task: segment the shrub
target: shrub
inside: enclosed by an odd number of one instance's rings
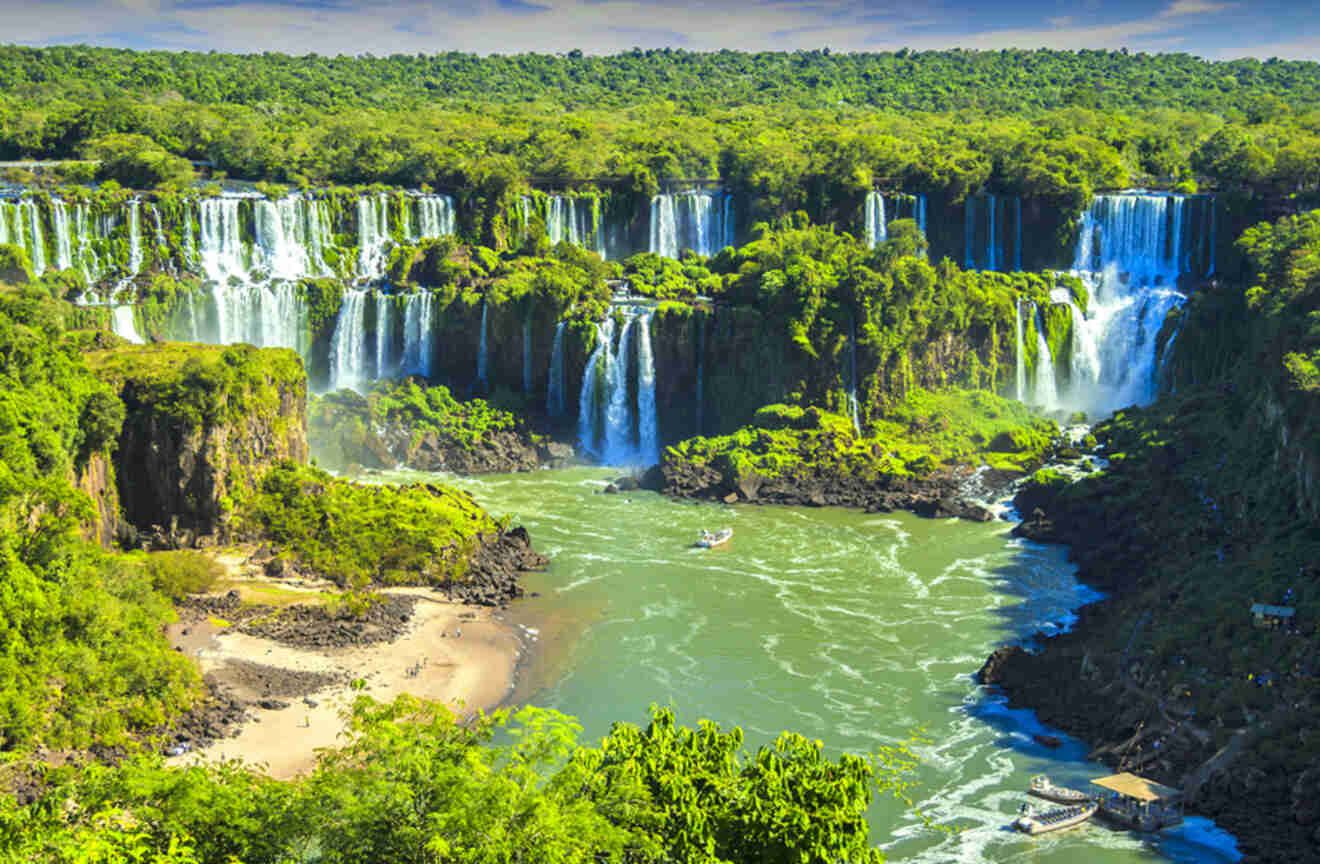
[[[163,551],[150,555],[145,566],[153,587],[158,591],[176,601],[189,594],[205,593],[211,589],[224,572],[223,567],[206,555],[192,550]]]

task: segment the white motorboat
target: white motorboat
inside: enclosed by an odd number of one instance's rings
[[[1012,824],[1014,828],[1029,835],[1037,835],[1074,827],[1090,819],[1099,806],[1092,801],[1087,803],[1073,806],[1064,806],[1037,811],[1030,803],[1024,803],[1020,809],[1019,814]]]
[[[726,543],[732,536],[733,532],[732,528],[727,527],[713,533],[708,530],[702,530],[699,535],[696,544],[698,547],[707,548],[712,548]]]

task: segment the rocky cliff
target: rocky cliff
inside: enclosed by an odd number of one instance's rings
[[[245,495],[266,468],[283,458],[303,462],[308,458],[305,409],[307,379],[294,351],[236,346],[230,348],[172,344],[122,346],[88,353],[85,361],[100,377],[116,388],[127,410],[115,456],[115,479],[125,527],[142,533],[156,526],[204,535],[224,533],[236,498]]]

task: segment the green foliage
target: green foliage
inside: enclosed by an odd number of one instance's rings
[[[125,413],[122,405],[62,342],[62,326],[67,307],[33,288],[16,295],[0,295],[0,645],[0,747],[7,750],[40,744],[51,747],[84,747],[94,742],[121,744],[129,731],[152,727],[191,702],[198,682],[195,669],[180,655],[170,651],[160,632],[173,613],[167,601],[141,578],[139,569],[89,547],[80,540],[81,529],[94,518],[90,499],[74,486],[75,476],[93,456],[106,461]]]
[[[359,485],[338,479],[316,468],[284,462],[269,470],[261,480],[256,493],[239,505],[239,521],[250,534],[272,540],[312,570],[344,587],[360,587],[372,581],[386,583],[389,571],[405,572],[418,584],[436,584],[464,578],[471,555],[484,538],[495,539],[500,527],[464,492],[436,485],[384,486]]]
[[[160,593],[176,601],[183,599],[186,595],[208,592],[225,571],[216,561],[202,553],[190,550],[155,552],[147,557],[144,567],[153,588]]]
[[[288,349],[259,349],[249,345],[212,346],[184,343],[160,343],[144,345],[128,345],[86,353],[85,363],[103,379],[122,391],[135,403],[149,405],[155,416],[191,427],[235,423],[259,414],[278,427],[285,425],[282,407],[285,392],[295,398],[306,391],[305,375],[298,355]]]
[[[98,180],[113,180],[128,188],[148,188],[167,185],[182,185],[192,182],[195,177],[192,167],[187,160],[169,153],[150,138],[139,134],[120,134],[116,133],[91,140],[83,147],[86,158],[100,161],[95,173]]]
[[[1054,422],[1035,415],[1023,404],[983,391],[948,390],[936,392],[914,389],[882,417],[875,420],[867,437],[855,438],[849,418],[812,407],[772,405],[757,411],[755,424],[727,436],[691,438],[668,448],[663,458],[710,466],[719,471],[726,486],[732,488],[753,473],[765,478],[817,473],[858,478],[870,484],[884,484],[910,476],[925,476],[936,470],[957,464],[972,465],[983,463],[1005,470],[1020,471],[1039,464],[1058,432]]]
[[[0,857],[7,861],[103,862],[148,861],[164,864],[240,861],[257,864],[312,860],[335,864],[368,861],[426,864],[445,861],[488,862],[535,861],[556,864],[715,862],[750,864],[822,861],[879,864],[883,856],[869,842],[866,811],[875,793],[908,802],[916,761],[904,746],[887,747],[874,754],[825,756],[821,743],[788,732],[749,755],[742,731],[702,720],[695,729],[680,725],[671,710],[653,707],[647,727],[617,723],[597,747],[579,743],[581,728],[571,716],[533,707],[459,719],[447,707],[405,695],[386,705],[361,696],[347,712],[349,736],[342,749],[322,751],[315,773],[295,784],[279,783],[236,763],[166,769],[158,757],[133,758],[119,765],[52,774],[45,797],[26,807],[0,802]]]
[[[33,275],[30,261],[26,252],[22,248],[8,244],[0,244],[0,285],[21,285],[33,281]]]

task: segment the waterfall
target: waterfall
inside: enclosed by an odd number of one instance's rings
[[[112,329],[115,334],[134,344],[144,344],[143,338],[139,335],[134,318],[134,308],[130,305],[120,305],[114,307],[112,315]]]
[[[597,420],[597,408],[596,393],[598,380],[603,374],[607,381],[610,373],[608,367],[612,361],[611,353],[614,328],[613,317],[607,317],[605,321],[596,325],[596,345],[586,364],[579,403],[579,446],[583,451],[594,455],[598,453],[597,442],[600,436]]]
[[[359,277],[366,279],[379,279],[384,275],[387,259],[387,245],[389,241],[388,224],[388,200],[384,192],[374,195],[362,195],[357,200],[358,243],[359,253]]]
[[[1037,358],[1034,385],[1034,403],[1048,408],[1055,408],[1058,402],[1053,359],[1043,325],[1042,317],[1038,308],[1033,303],[1033,314],[1037,335]]]
[[[329,363],[332,389],[348,388],[359,389],[363,380],[366,291],[349,289],[345,292],[331,340]]]
[[[295,284],[284,282],[267,284],[231,283],[227,281],[211,283],[210,294],[215,307],[217,324],[216,343],[221,344],[249,343],[259,347],[281,347],[299,349],[305,322],[304,308]]]
[[[70,269],[73,265],[72,247],[70,235],[68,212],[64,202],[57,199],[51,199],[51,212],[55,246],[55,269],[59,271]]]
[[[850,417],[857,437],[861,436],[858,401],[856,393],[857,389],[856,347],[855,318],[850,321],[849,348],[850,361],[849,384],[847,398]]]
[[[649,251],[669,258],[678,258],[683,249],[690,249],[699,255],[710,256],[734,242],[734,229],[731,196],[724,193],[714,194],[697,191],[656,195],[651,202]],[[717,197],[720,203],[716,206]]]
[[[208,280],[224,282],[232,276],[246,279],[248,267],[242,240],[239,215],[240,199],[231,196],[200,201],[200,255],[202,271]]]
[[[1021,299],[1016,300],[1015,309],[1015,377],[1016,397],[1020,402],[1026,403],[1026,388],[1023,333],[1022,322],[1022,310]]]
[[[523,381],[524,393],[530,393],[532,389],[533,370],[532,359],[532,320],[529,312],[523,322]]]
[[[26,252],[34,275],[39,276],[45,272],[47,265],[45,245],[39,212],[36,203],[30,199],[16,202],[0,202],[0,243],[8,243],[21,248]]]
[[[487,366],[488,362],[487,347],[487,315],[488,309],[486,301],[483,301],[479,349],[477,369],[477,378],[483,392],[488,391],[487,380]]]
[[[1189,251],[1202,247],[1204,220],[1185,218],[1194,201],[1213,211],[1213,198],[1136,192],[1096,196],[1082,216],[1072,269],[1089,287],[1091,302],[1080,336],[1095,343],[1098,363],[1075,378],[1068,398],[1073,407],[1104,414],[1133,403],[1149,403],[1157,394],[1156,337],[1168,312],[1186,299],[1177,289],[1177,280],[1202,263]]]
[[[429,293],[419,291],[409,295],[405,303],[404,326],[404,353],[403,366],[406,373],[430,377],[433,352],[432,317],[432,299]]]
[[[190,203],[184,202],[183,210],[182,247],[185,267],[194,268],[199,266],[199,262],[196,239],[194,233],[191,209]]]
[[[696,405],[696,435],[704,435],[704,366],[706,318],[703,314],[698,319],[697,364]]]
[[[128,275],[132,276],[140,273],[143,262],[140,225],[140,200],[133,199],[128,202],[128,226],[129,252]]]
[[[650,238],[649,251],[666,257],[677,258],[679,253],[677,233],[677,221],[675,213],[673,196],[665,195],[657,195],[652,199],[650,217]]]
[[[549,241],[553,245],[563,242],[587,247],[603,258],[607,256],[603,225],[600,218],[599,199],[595,197],[573,197],[558,195],[547,196],[545,225]],[[526,207],[530,208],[530,200],[525,198]]]
[[[390,377],[396,364],[392,355],[393,349],[393,308],[392,297],[383,290],[378,290],[375,297],[376,335],[376,378]]]
[[[869,248],[874,248],[887,239],[887,231],[884,196],[877,191],[873,191],[867,195],[865,202],[865,223],[866,241]]]
[[[623,465],[632,462],[636,453],[633,444],[633,415],[628,406],[628,364],[632,334],[636,318],[631,317],[624,323],[616,355],[607,367],[607,381],[609,396],[606,413],[604,461],[608,464]]]
[[[415,233],[405,231],[413,240],[436,238],[456,234],[456,220],[454,199],[447,195],[422,195],[415,199],[417,217],[415,221]]]
[[[547,385],[547,414],[552,417],[558,417],[564,414],[563,359],[563,341],[565,322],[560,320],[556,326]]]
[[[649,313],[637,318],[638,340],[638,386],[637,397],[638,419],[638,453],[641,466],[657,465],[660,459],[659,449],[655,370],[649,328],[651,317]]]

